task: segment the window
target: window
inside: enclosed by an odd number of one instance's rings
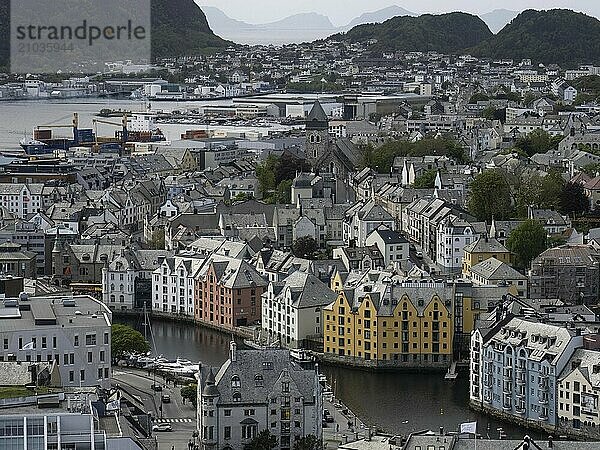
[[[256,375],[255,378],[255,386],[258,387],[262,387],[264,383],[264,380],[262,375]]]
[[[231,428],[230,426],[226,426],[225,428],[224,426],[224,439],[228,440],[231,439]]]
[[[239,376],[235,375],[234,375],[231,380],[231,387],[238,388],[241,386],[241,382]]]
[[[77,347],[79,346],[79,337],[80,336],[76,335],[74,337],[74,346]]]
[[[241,394],[239,392],[235,392],[233,395],[233,401],[236,402],[241,402]]]
[[[85,381],[85,370],[83,369],[81,370],[80,371],[80,381]]]
[[[93,334],[86,334],[86,346],[96,345],[96,335],[95,333]]]
[[[93,361],[93,354],[92,352],[88,352],[88,359],[87,357],[88,363],[92,363]]]
[[[231,415],[232,410],[230,409],[225,409],[224,412],[224,416],[228,417],[232,416]]]

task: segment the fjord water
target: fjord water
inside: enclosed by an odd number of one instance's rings
[[[461,373],[459,378],[452,382],[444,381],[442,373],[423,373],[373,372],[339,367],[323,366],[322,370],[335,388],[335,395],[366,423],[393,434],[403,434],[426,429],[437,430],[442,426],[448,431],[456,431],[461,422],[478,421],[478,433],[498,439],[500,427],[509,437],[520,438],[527,434],[537,437],[538,433],[525,430],[471,411],[468,406],[468,379],[466,373]],[[226,334],[184,323],[153,320],[152,327],[157,353],[169,358],[181,357],[195,361],[200,361],[205,365],[219,366],[227,359],[231,337]],[[144,333],[143,320],[129,320],[128,322]]]

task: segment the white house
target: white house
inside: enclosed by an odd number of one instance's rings
[[[409,242],[398,232],[390,229],[384,226],[380,226],[369,234],[365,240],[366,246],[376,245],[384,258],[385,266],[403,261],[409,260]]]
[[[322,308],[335,300],[336,294],[325,284],[313,275],[296,270],[280,282],[271,282],[262,296],[262,329],[270,342],[279,341],[282,345],[295,348],[304,347],[307,339],[320,337],[323,335]]]
[[[159,312],[176,314],[194,317],[194,278],[195,272],[199,267],[203,261],[203,259],[189,257],[176,256],[163,258],[160,266],[153,272],[152,293],[152,302],[153,310]]]

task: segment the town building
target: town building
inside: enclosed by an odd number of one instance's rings
[[[462,270],[462,274],[469,276],[471,271],[471,267],[490,258],[494,258],[508,265],[512,265],[513,261],[513,256],[511,252],[495,238],[486,235],[467,245],[464,248],[464,252]]]
[[[267,282],[248,261],[217,255],[213,255],[200,267],[195,277],[194,289],[195,319],[202,322],[225,329],[256,324],[261,321],[261,296],[267,288]]]
[[[110,387],[111,371],[111,335],[112,315],[109,308],[102,303],[88,296],[58,297],[29,297],[24,293],[20,298],[6,298],[0,306],[0,341],[4,343],[0,351],[0,361],[40,362],[44,361],[53,362],[59,366],[60,385],[73,387],[80,386],[99,386],[105,388]]]
[[[390,229],[384,226],[380,226],[368,235],[365,241],[366,246],[370,246],[375,245],[379,250],[383,257],[385,266],[398,264],[409,259],[409,242],[398,232]]]
[[[522,424],[528,424],[535,422],[537,427],[547,430],[554,430],[557,426],[558,410],[557,389],[560,375],[575,350],[583,345],[583,338],[579,331],[556,325],[535,322],[509,316],[491,329],[487,334],[478,329],[473,332],[471,340],[470,402],[473,407]]]
[[[470,278],[474,284],[487,285],[505,285],[514,286],[516,290],[516,295],[522,298],[528,298],[528,278],[523,274],[519,272],[507,264],[493,257],[485,260],[471,267],[470,274]]]
[[[244,448],[260,431],[267,430],[276,437],[279,449],[288,450],[293,448],[295,441],[306,435],[313,435],[320,440],[322,436],[322,388],[318,380],[318,373],[314,370],[305,370],[291,360],[289,351],[284,349],[238,350],[236,344],[232,341],[229,358],[215,374],[212,368],[205,370],[198,385],[198,424],[202,448],[235,450]]]
[[[294,348],[301,347],[307,348],[311,347],[311,343],[322,338],[323,334],[323,308],[335,300],[336,294],[325,284],[314,275],[296,270],[281,282],[270,282],[265,292],[262,296],[262,331],[269,342],[278,341],[281,345]]]
[[[598,405],[600,390],[600,352],[596,349],[579,348],[574,352],[560,375],[557,388],[557,400],[558,406],[557,413],[560,427],[571,433],[576,432],[581,435],[589,437],[598,437],[600,433],[599,405]]]
[[[598,299],[600,276],[600,254],[592,246],[584,245],[571,245],[567,244],[546,250],[532,261],[530,275],[530,298],[557,298],[570,303],[595,303]]]

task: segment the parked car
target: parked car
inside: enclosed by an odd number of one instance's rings
[[[152,386],[151,384],[151,389],[154,391],[158,392],[162,391],[163,388],[162,387],[160,384],[153,384]]]
[[[326,423],[330,423],[334,422],[334,418],[333,417],[327,409],[324,409],[323,412],[323,419]]]
[[[172,431],[172,428],[170,424],[168,423],[161,423],[153,425],[152,430],[156,432],[168,432]]]
[[[168,394],[163,394],[161,397],[161,401],[164,403],[170,403],[171,401],[170,395]]]

